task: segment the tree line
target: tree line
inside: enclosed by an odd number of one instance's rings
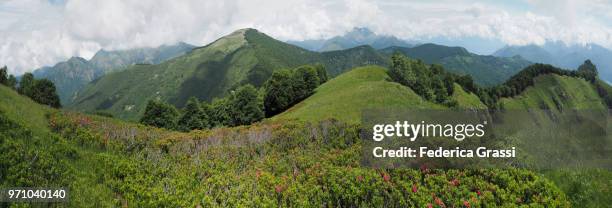
[[[597,68],[590,60],[586,60],[577,70],[573,71],[558,68],[548,64],[533,64],[518,73],[502,84],[493,87],[485,88],[478,86],[473,80],[470,75],[458,75],[447,72],[442,66],[434,64],[428,65],[419,60],[410,59],[399,53],[395,53],[391,59],[391,67],[388,74],[392,80],[401,84],[409,87],[426,100],[452,107],[456,106],[457,103],[451,97],[454,91],[453,83],[457,83],[465,90],[478,96],[480,100],[490,108],[498,108],[497,101],[504,97],[510,97],[517,96],[528,87],[534,85],[534,78],[540,75],[549,74],[554,74],[582,78],[594,84],[599,94],[604,100],[609,107],[612,107],[612,97],[604,85],[599,81]]]
[[[434,64],[430,65],[425,64],[423,61],[408,58],[400,53],[394,53],[391,58],[391,67],[388,74],[392,80],[410,88],[416,93],[425,99],[432,102],[445,105],[449,107],[453,107],[457,105],[456,101],[452,99],[452,95],[454,92],[454,83],[458,83],[465,89],[469,91],[476,91],[476,86],[473,82],[472,78],[468,75],[462,76],[447,72],[441,65]]]
[[[28,97],[38,103],[56,108],[61,108],[60,100],[57,94],[56,89],[54,83],[47,79],[35,79],[32,73],[25,73],[18,82],[16,77],[8,74],[8,70],[6,66],[5,67],[0,68],[0,84],[4,85],[16,91],[20,94]]]
[[[273,72],[272,74],[260,89],[248,84],[243,85],[229,92],[226,97],[213,99],[212,102],[203,102],[194,97],[190,98],[182,110],[178,110],[172,105],[160,100],[152,100],[148,102],[140,122],[144,124],[163,128],[184,131],[188,131],[196,129],[205,129],[220,126],[234,126],[247,125],[261,120],[266,117],[271,117],[284,111],[314,93],[315,88],[327,81],[328,77],[326,70],[322,64],[306,65],[291,69],[284,69]]]

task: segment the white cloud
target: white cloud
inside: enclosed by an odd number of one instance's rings
[[[395,1],[337,0],[333,1],[285,0],[262,1],[258,0],[227,0],[223,1],[209,0],[179,0],[175,1],[159,0],[118,0],[90,1],[0,0],[0,64],[7,64],[12,73],[22,73],[46,65],[51,65],[72,56],[82,56],[89,59],[98,49],[120,49],[167,44],[183,41],[202,46],[239,28],[253,27],[282,40],[293,40],[325,38],[344,33],[355,26],[368,27],[378,33],[389,34],[412,40],[425,39],[438,36],[451,37],[478,37],[498,39],[507,44],[518,45],[535,43],[542,44],[548,40],[560,40],[569,44],[591,42],[612,48],[612,14],[612,4],[604,0],[589,1],[565,0],[560,1],[544,0],[526,0],[527,4],[517,3],[500,4],[496,1],[479,2],[470,0],[450,1]]]

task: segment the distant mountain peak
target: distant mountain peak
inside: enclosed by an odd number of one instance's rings
[[[313,51],[326,51],[341,50],[351,48],[362,45],[368,45],[376,49],[381,49],[393,46],[410,47],[412,45],[392,35],[381,35],[377,34],[365,27],[354,27],[353,29],[342,35],[336,36],[326,40],[315,40],[293,41],[288,42]]]
[[[373,32],[367,28],[363,27],[354,27],[354,28],[343,36],[343,37],[348,38],[354,38],[358,40],[361,39],[361,40],[365,40],[369,38],[376,38],[377,35]]]
[[[518,55],[530,61],[554,65],[558,67],[570,69],[576,69],[584,60],[589,59],[598,67],[600,74],[599,73],[600,78],[606,81],[612,80],[612,58],[612,51],[604,47],[594,43],[574,44],[567,44],[561,41],[549,41],[540,45],[533,44],[520,46],[507,46],[497,51],[492,55],[502,57],[510,57]]]
[[[68,61],[67,59],[67,62],[82,62],[84,63],[88,61],[87,60],[81,57],[75,56],[71,57]]]

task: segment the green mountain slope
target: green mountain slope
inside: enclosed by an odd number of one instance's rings
[[[461,108],[462,109],[486,109],[487,107],[480,99],[478,96],[470,92],[466,92],[459,84],[455,83],[454,86],[454,90],[452,96],[452,100],[458,101],[457,102],[457,107]]]
[[[47,122],[45,116],[47,113],[55,111],[55,109],[39,104],[31,100],[30,98],[20,95],[15,91],[3,85],[0,85],[0,112],[3,112],[6,116],[11,118],[16,122],[22,124],[36,132],[43,133],[48,131],[48,127]]]
[[[391,81],[385,69],[379,66],[367,66],[354,69],[339,76],[329,81],[318,87],[313,95],[284,112],[274,117],[273,120],[289,120],[294,119],[308,121],[318,121],[332,118],[351,123],[360,123],[362,111],[366,109],[379,108],[403,108],[426,109],[445,109],[445,106],[430,102],[422,98],[411,89],[407,87]],[[474,109],[485,109],[487,108],[476,95],[466,92],[456,83],[452,99],[457,101],[459,108]]]
[[[409,88],[394,82],[387,81],[389,78],[384,68],[377,66],[369,66],[354,69],[331,80],[318,87],[313,95],[281,114],[277,115],[274,119],[294,119],[310,121],[317,121],[332,118],[347,122],[355,123],[359,123],[362,110],[370,108],[391,108],[396,107],[438,109],[445,107],[427,101],[423,99]]]
[[[73,57],[64,62],[61,62],[52,67],[45,67],[32,72],[36,78],[46,78],[53,82],[55,85],[62,105],[69,103],[79,89],[80,89],[93,79],[102,75],[103,71],[94,67],[85,59],[78,57]]]
[[[584,79],[553,74],[536,76],[534,85],[529,87],[517,96],[509,98],[503,98],[497,102],[503,108],[509,110],[536,109],[546,109],[550,111],[532,111],[528,116],[533,120],[526,120],[524,115],[520,121],[526,129],[533,128],[548,129],[553,130],[560,127],[550,124],[568,122],[578,131],[586,129],[590,130],[589,126],[574,126],[574,121],[559,120],[566,113],[576,109],[581,110],[587,115],[594,113],[602,113],[608,116],[608,125],[609,121],[608,108],[594,86]],[[572,203],[572,207],[598,207],[612,202],[609,196],[612,185],[612,172],[606,169],[584,168],[554,168],[540,172],[556,184],[568,197]],[[563,135],[559,137],[555,137],[542,152],[559,151],[575,152],[577,155],[568,155],[569,160],[587,155],[592,151],[601,152],[601,148],[610,149],[610,137],[606,140],[586,138],[582,137],[577,138]],[[595,127],[602,123],[599,119],[590,124]],[[568,161],[560,158],[551,158],[551,160],[557,160]],[[606,89],[610,89],[609,85],[602,83]],[[589,125],[589,122],[578,122],[584,125]],[[519,111],[519,114],[525,115],[524,111]],[[530,133],[527,137],[534,137]],[[586,148],[590,150],[585,152]]]
[[[518,96],[510,98],[502,98],[498,103],[505,109],[527,109],[531,108],[548,109],[555,111],[567,109],[607,109],[605,103],[598,94],[594,86],[585,80],[577,78],[552,74],[535,77],[534,86],[529,87]]]
[[[69,187],[72,195],[68,207],[112,207],[129,205],[139,207],[196,207],[277,206],[281,205],[310,207],[325,204],[332,206],[380,206],[419,207],[441,202],[448,206],[462,206],[468,199],[471,206],[511,207],[523,205],[561,207],[568,206],[567,196],[540,174],[524,169],[444,170],[395,169],[387,170],[360,166],[361,149],[358,126],[332,121],[305,123],[301,122],[267,121],[249,126],[198,131],[188,133],[174,132],[129,123],[113,119],[68,112],[49,111],[8,89],[0,86],[0,110],[8,109],[16,113],[8,116],[0,112],[0,149],[7,150],[11,147],[9,156],[18,155],[24,157],[0,160],[0,167],[23,167],[10,170],[28,170],[24,167],[37,167],[26,175],[17,173],[28,182],[12,184],[15,180],[0,180],[8,187],[43,185]],[[388,81],[384,68],[369,66],[356,69],[341,75],[318,88],[313,98],[333,104],[348,99],[364,107],[401,106],[408,102],[408,107],[427,108],[442,107],[423,101],[407,87]],[[37,129],[45,129],[42,137],[33,138],[27,135],[28,127],[22,128],[12,122],[16,117],[28,123],[33,117],[39,122]],[[36,112],[22,119],[19,114],[28,111]],[[367,106],[382,95],[382,101],[373,106]],[[455,194],[445,195],[440,193],[453,189]],[[325,109],[337,111],[342,109],[322,106]],[[515,200],[528,197],[529,201]],[[393,97],[395,93],[399,94],[399,100]],[[341,119],[354,119],[335,115]],[[12,129],[7,135],[6,126]],[[405,195],[388,193],[410,193]],[[356,94],[347,93],[354,89]],[[462,97],[463,91],[456,95]]]
[[[399,52],[411,58],[423,60],[426,64],[439,64],[449,71],[458,74],[470,74],[476,83],[483,86],[492,86],[503,82],[527,66],[532,63],[519,57],[499,57],[478,55],[471,53],[464,48],[458,47],[451,47],[433,44],[424,44],[412,48],[400,47],[391,47],[380,50],[383,54],[391,54],[395,52]]]
[[[180,43],[173,45],[165,45],[155,48],[140,48],[125,50],[109,51],[101,50],[96,53],[89,61],[79,57],[74,57],[64,62],[60,62],[51,67],[44,67],[36,70],[32,73],[38,78],[46,78],[54,82],[63,105],[69,104],[77,95],[78,91],[84,87],[88,83],[110,72],[120,70],[131,65],[141,63],[156,64],[175,57],[182,55],[191,50],[194,46],[184,43]]]
[[[181,108],[189,97],[195,96],[202,100],[211,100],[216,97],[220,97],[238,86],[248,83],[258,86],[262,85],[274,70],[296,67],[300,65],[318,62],[324,64],[332,76],[357,66],[369,64],[386,64],[386,59],[370,47],[360,47],[347,50],[343,52],[318,53],[309,51],[274,39],[254,29],[242,29],[220,39],[206,46],[197,48],[185,55],[157,65],[135,65],[123,71],[107,75],[93,82],[84,89],[69,108],[85,111],[106,111],[124,119],[137,119],[143,111],[147,101],[151,99],[163,99]]]
[[[107,169],[102,163],[101,157],[96,157],[89,148],[81,148],[78,144],[86,144],[87,137],[83,135],[81,142],[70,141],[56,133],[53,127],[56,123],[49,120],[50,115],[59,113],[59,110],[38,104],[26,97],[19,95],[15,91],[4,86],[0,85],[0,153],[0,173],[0,187],[64,187],[70,190],[70,199],[66,206],[71,207],[110,207],[116,199],[109,188],[99,183],[98,179],[103,177],[102,172]],[[52,203],[37,203],[37,206],[53,206]],[[87,122],[85,119],[80,122]]]

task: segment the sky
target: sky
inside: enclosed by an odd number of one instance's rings
[[[205,45],[240,28],[255,28],[279,40],[296,40],[328,38],[343,34],[355,27],[366,27],[378,34],[392,35],[410,41],[434,41],[451,44],[464,44],[470,50],[480,53],[490,53],[498,47],[510,45],[543,44],[547,41],[559,41],[569,44],[595,43],[612,49],[612,0],[521,0],[513,1],[491,0],[476,1],[472,0],[409,1],[391,0],[273,0],[264,1],[254,0],[105,0],[101,1],[79,0],[0,0],[0,65],[8,65],[10,73],[21,74],[43,66],[53,65],[74,56],[90,59],[99,49],[114,50],[142,47],[156,47],[163,44],[172,44],[181,41],[196,45]]]

